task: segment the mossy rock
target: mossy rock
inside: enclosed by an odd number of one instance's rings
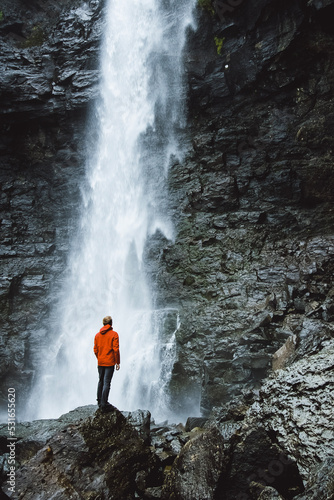
[[[30,34],[27,39],[23,42],[22,43],[21,47],[24,48],[28,48],[37,46],[41,46],[44,42],[45,38],[44,30],[43,29],[40,25],[35,25],[32,29]]]
[[[214,8],[211,0],[197,0],[197,5],[206,11],[213,16],[215,15],[215,10]]]

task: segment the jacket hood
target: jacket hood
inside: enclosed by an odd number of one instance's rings
[[[107,331],[112,330],[112,328],[108,323],[107,325],[104,325],[100,330],[100,332],[103,336]]]

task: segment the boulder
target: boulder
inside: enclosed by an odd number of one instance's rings
[[[30,426],[26,424],[18,428],[17,433],[26,437],[18,438],[18,445],[22,439],[21,445],[18,449],[17,464],[22,463],[16,470],[15,491],[11,491],[5,481],[2,487],[3,491],[11,498],[33,499],[37,496],[42,499],[57,498],[85,498],[90,499],[103,498],[130,499],[137,495],[143,497],[145,488],[155,488],[163,483],[160,463],[149,447],[140,436],[132,422],[138,419],[128,413],[126,417],[117,409],[105,415],[94,407],[84,407],[63,416],[55,421],[37,421]],[[32,442],[36,448],[29,447]]]
[[[166,500],[170,499],[181,500],[207,500],[214,499],[218,486],[219,479],[224,465],[224,447],[223,440],[218,430],[214,428],[206,431],[201,432],[187,442],[176,459],[166,477],[163,487],[161,498]]]

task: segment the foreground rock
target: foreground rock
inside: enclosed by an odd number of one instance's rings
[[[146,434],[150,413],[140,411],[124,414],[116,410],[112,413],[104,415],[95,411],[95,407],[84,407],[53,421],[31,423],[29,434],[24,435],[24,429],[30,427],[26,424],[18,429],[18,436],[23,436],[17,443],[17,467],[14,492],[9,490],[7,481],[6,448],[2,447],[2,491],[11,498],[33,499],[68,498],[131,500],[136,497],[144,500],[154,498],[182,500],[214,500],[218,498],[235,499],[253,492],[251,498],[257,499],[263,488],[263,479],[274,478],[270,485],[275,487],[275,492],[284,493],[283,499],[288,500],[304,490],[296,462],[287,456],[284,450],[273,442],[271,437],[263,429],[254,427],[248,433],[234,434],[230,440],[225,441],[216,425],[206,429],[195,428],[187,432],[183,426],[151,424],[149,435]],[[6,442],[3,435],[1,443]]]
[[[33,426],[35,431],[35,435],[26,436],[24,446],[19,449],[18,459],[22,462],[16,477],[16,494],[6,491],[10,498],[35,499],[37,491],[40,499],[61,498],[116,498],[133,498],[136,490],[159,483],[160,465],[149,447],[140,436],[140,430],[128,422],[137,420],[143,423],[142,412],[125,416],[117,410],[109,414],[104,415],[99,412],[95,413],[96,407],[88,407],[61,417],[58,421],[48,421],[50,437],[46,437],[44,422],[35,422]],[[30,448],[30,458],[27,452],[29,442],[34,442],[35,449]],[[24,429],[19,426],[17,431],[20,436]]]
[[[258,395],[253,394],[253,401],[245,399],[242,403],[238,399],[214,410],[209,418],[189,418],[186,425],[151,423],[149,411],[121,412],[116,409],[111,414],[102,414],[93,406],[79,408],[55,420],[18,424],[16,450],[17,454],[16,489],[15,495],[8,490],[7,477],[8,470],[7,425],[0,426],[1,475],[3,492],[12,498],[33,499],[67,498],[131,500],[135,498],[146,500],[157,498],[165,500],[282,500],[330,500],[334,494],[334,433],[332,418],[333,407],[334,339],[321,341],[318,353],[310,352],[299,360],[298,348],[295,354],[296,360],[288,367],[278,370],[265,380]]]

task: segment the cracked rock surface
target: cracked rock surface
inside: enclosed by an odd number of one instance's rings
[[[277,372],[266,381],[261,388],[259,401],[252,406],[246,419],[246,424],[253,419],[257,422],[261,421],[265,429],[273,431],[279,444],[283,446],[298,462],[300,471],[306,481],[310,472],[316,465],[323,462],[330,456],[334,456],[334,428],[333,419],[334,397],[334,340],[326,342],[322,350],[318,353],[297,361],[285,369]]]

